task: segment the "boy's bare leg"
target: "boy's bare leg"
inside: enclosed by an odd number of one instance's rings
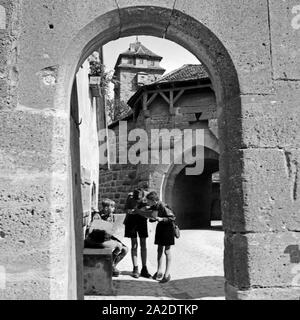
[[[163,256],[163,248],[165,247],[161,246],[158,246],[158,249],[157,254],[158,252],[157,259],[157,264],[158,262],[157,270],[157,274],[161,274],[164,272],[162,272]]]
[[[141,255],[142,265],[142,267],[146,267],[147,265],[147,249],[146,238],[140,238]]]
[[[116,269],[116,261],[118,256],[122,251],[122,244],[118,241],[114,240],[110,240],[102,243],[102,247],[104,248],[108,248],[112,250],[113,261],[112,262],[112,268],[113,276],[119,277],[118,276],[120,275],[120,271]]]
[[[141,254],[142,265],[141,276],[147,278],[152,278],[151,274],[148,272],[147,265],[147,253],[146,238],[140,238]]]
[[[138,242],[137,238],[131,238],[131,251],[133,267],[138,267],[138,259],[137,255],[138,249]]]
[[[171,256],[171,246],[167,246],[165,247],[166,263],[166,268],[164,277],[166,278],[170,275],[171,259],[172,261]]]
[[[133,272],[132,276],[135,278],[139,278],[138,263],[138,259],[137,255],[138,249],[138,242],[137,238],[131,238],[131,251],[133,267]]]

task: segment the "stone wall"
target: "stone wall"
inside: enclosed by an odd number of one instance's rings
[[[124,206],[129,193],[133,191],[136,187],[141,186],[141,174],[139,174],[139,165],[133,165],[129,163],[125,164],[119,164],[120,160],[120,154],[124,155],[123,149],[119,148],[120,126],[117,124],[109,127],[115,134],[116,139],[115,143],[110,139],[109,148],[116,150],[116,163],[108,165],[100,165],[99,180],[99,207],[101,207],[101,203],[103,199],[108,198],[116,202],[116,213],[124,213]],[[127,133],[136,127],[142,127],[142,119],[140,118],[136,124],[131,117],[130,121],[126,121]],[[128,142],[127,152],[134,143],[132,142]]]
[[[110,170],[104,169],[100,169],[99,190],[99,208],[101,208],[101,201],[106,198],[108,198],[116,202],[116,213],[124,213],[124,206],[129,193],[132,192],[137,185],[137,176],[136,167],[131,165],[113,165]]]

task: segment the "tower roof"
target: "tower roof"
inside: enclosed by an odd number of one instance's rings
[[[154,53],[143,45],[139,40],[138,42],[138,38],[137,38],[135,43],[130,43],[129,49],[122,53],[121,54],[121,55],[126,56],[134,56],[132,55],[141,56],[145,56],[160,59],[161,61],[162,57]]]
[[[161,61],[162,57],[156,54],[147,48],[139,41],[137,36],[135,43],[130,43],[128,50],[127,50],[119,55],[118,59],[115,66],[115,70],[120,65],[120,61],[122,57],[136,57],[147,58],[151,60]],[[161,67],[155,68],[156,69],[162,69]]]

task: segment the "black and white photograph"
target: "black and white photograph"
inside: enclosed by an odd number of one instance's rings
[[[0,0],[0,301],[73,300],[102,305],[97,319],[151,315],[199,316],[203,301],[254,300],[300,300],[300,0]]]

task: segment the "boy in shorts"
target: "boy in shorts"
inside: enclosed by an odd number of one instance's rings
[[[131,240],[131,252],[133,267],[133,272],[132,276],[135,278],[139,278],[139,276],[147,278],[153,277],[149,273],[147,267],[147,249],[146,240],[148,237],[148,229],[147,218],[137,214],[137,210],[147,206],[147,202],[144,196],[144,191],[141,189],[137,189],[128,195],[128,197],[125,206],[126,218],[124,223],[125,225],[125,237],[130,238]],[[139,273],[138,262],[138,236],[140,239],[141,254],[142,266],[141,273]]]

